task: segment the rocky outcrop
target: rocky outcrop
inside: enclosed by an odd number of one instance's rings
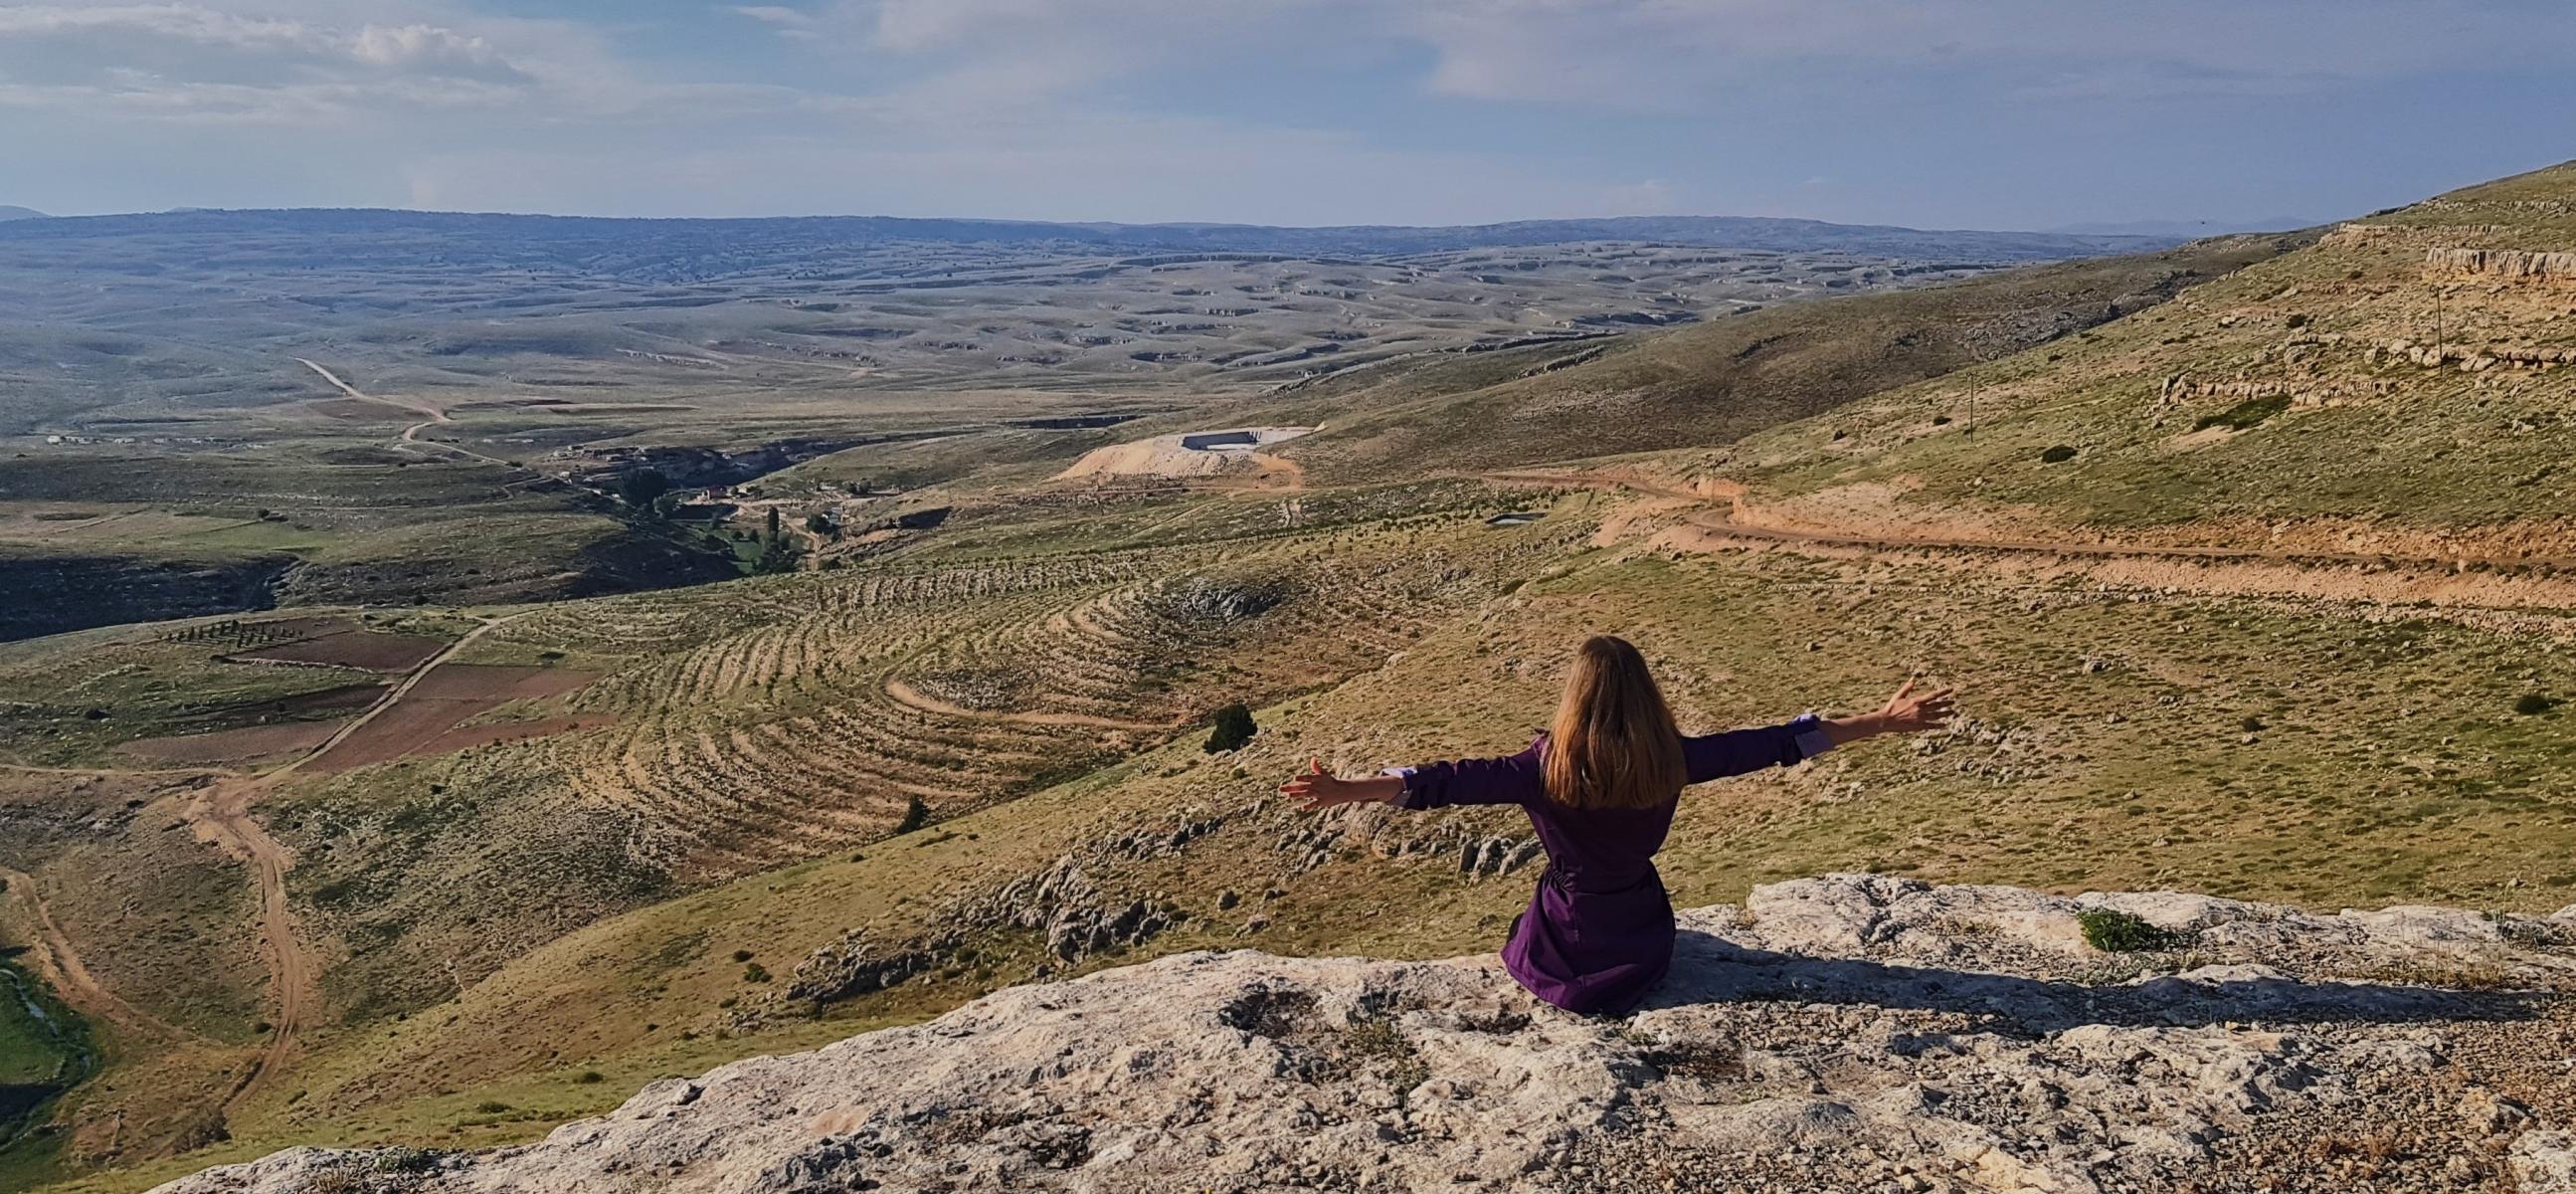
[[[1253,1191],[1282,1189],[1560,1191],[1769,1190],[2048,1191],[2520,1189],[2530,1194],[2576,1189],[2576,1099],[2561,1063],[2576,1035],[2558,994],[2576,974],[2576,922],[2410,907],[2328,915],[2172,892],[2080,897],[1842,874],[1757,888],[1744,905],[1686,912],[1672,979],[1625,1020],[1571,1015],[1531,1001],[1486,957],[1422,963],[1196,952],[1060,983],[1006,989],[926,1024],[867,1033],[807,1054],[756,1058],[648,1086],[613,1114],[564,1126],[537,1144],[452,1155],[299,1149],[173,1182],[164,1194],[286,1194],[303,1190],[810,1193],[849,1190]],[[2169,949],[2109,956],[2085,944],[2084,913],[2143,921]]]
[[[2489,276],[2512,280],[2567,282],[2576,281],[2576,252],[2536,252],[2494,249],[2439,248],[2428,250],[2426,260],[2428,272]]]
[[[1034,934],[1042,941],[1048,969],[1139,946],[1177,924],[1183,916],[1174,903],[1157,895],[1124,895],[1104,889],[1092,877],[1120,864],[1169,857],[1225,824],[1221,815],[1184,814],[1168,824],[1101,837],[1063,855],[1041,871],[950,899],[932,919],[939,929],[888,941],[864,927],[854,928],[797,963],[777,999],[791,1004],[818,1005],[860,997],[946,967],[969,951],[1009,934]],[[742,1009],[730,1019],[729,1031],[748,1031],[777,1009],[770,1001]]]

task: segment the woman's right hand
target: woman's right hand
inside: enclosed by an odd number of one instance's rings
[[[1357,781],[1345,780],[1324,769],[1318,759],[1310,759],[1310,770],[1296,774],[1280,786],[1279,791],[1297,801],[1303,811],[1314,811],[1345,804],[1389,801],[1402,790],[1402,781],[1388,777],[1376,777]]]

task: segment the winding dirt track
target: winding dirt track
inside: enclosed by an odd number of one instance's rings
[[[26,955],[42,981],[82,1015],[113,1023],[144,1036],[179,1040],[194,1039],[194,1035],[128,1003],[98,981],[87,968],[74,945],[53,918],[33,875],[0,867],[0,882],[5,882],[8,894],[26,906],[38,948]]]
[[[360,390],[328,368],[309,358],[293,358],[354,400],[402,408],[426,416],[424,421],[407,426],[397,437],[397,445],[425,445],[442,449],[481,461],[508,466],[507,462],[449,442],[420,439],[420,433],[428,427],[454,422],[443,409],[418,402],[373,395]]]
[[[300,1033],[319,1004],[323,961],[303,935],[284,878],[295,862],[291,851],[269,834],[253,812],[253,806],[274,784],[330,751],[399,703],[425,676],[487,633],[520,615],[489,619],[421,663],[358,718],[352,719],[315,749],[258,776],[222,778],[191,796],[184,814],[200,838],[248,866],[259,898],[261,947],[272,990],[271,1035],[254,1064],[227,1096],[223,1108],[228,1116],[287,1063],[298,1050]]]
[[[1688,489],[1617,473],[1500,472],[1485,475],[1485,480],[1506,484],[1630,491],[1695,507],[1683,516],[1689,524],[1717,537],[1742,541],[1847,548],[1873,552],[1975,553],[2194,563],[2260,563],[2312,568],[2384,567],[2427,573],[2454,574],[2466,565],[2507,565],[2576,568],[2576,559],[2549,557],[2492,558],[2469,556],[2439,558],[2393,554],[2205,546],[2165,546],[2091,542],[1910,536],[1870,530],[1827,530],[1769,524],[1747,501],[1741,484],[1712,480],[1704,490]],[[1707,509],[1716,502],[1726,502],[1724,509]]]

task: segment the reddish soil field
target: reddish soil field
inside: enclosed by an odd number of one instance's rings
[[[553,716],[537,720],[456,727],[445,732],[413,754],[441,754],[476,746],[519,741],[561,733],[596,728],[612,724],[616,718],[603,715]]]
[[[510,700],[540,698],[574,691],[597,679],[597,674],[569,669],[526,666],[477,665],[449,663],[424,674],[405,699],[410,700],[479,700],[496,704]]]
[[[389,673],[407,671],[434,655],[447,644],[440,639],[354,630],[346,630],[300,641],[235,653],[231,659],[335,665]]]
[[[597,678],[591,672],[535,667],[445,664],[426,673],[402,700],[308,766],[315,772],[335,773],[415,754],[432,753],[529,736],[533,723],[458,728],[460,723],[508,701],[541,698],[572,691]],[[594,718],[553,718],[546,723],[562,723],[560,729],[583,728],[602,722]]]
[[[307,751],[321,744],[340,726],[341,721],[313,721],[249,727],[198,734],[142,739],[117,746],[118,752],[157,763],[186,765],[236,762]]]
[[[286,714],[308,714],[320,712],[359,712],[373,704],[387,690],[383,683],[371,682],[345,685],[273,700],[248,702],[214,711],[206,715],[209,721],[233,721],[253,719],[263,715]]]

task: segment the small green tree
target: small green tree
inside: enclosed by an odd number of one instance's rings
[[[2161,949],[2174,944],[2176,935],[2158,927],[2133,914],[2109,908],[2095,907],[2080,912],[2076,918],[2083,938],[2092,948],[2105,952],[2126,952]]]
[[[670,480],[657,469],[647,467],[623,475],[618,482],[618,494],[628,506],[639,509],[649,508],[653,502],[671,489]]]
[[[1219,710],[1215,716],[1212,731],[1203,748],[1204,753],[1223,753],[1237,750],[1246,744],[1257,734],[1258,730],[1248,706],[1240,701]]]

